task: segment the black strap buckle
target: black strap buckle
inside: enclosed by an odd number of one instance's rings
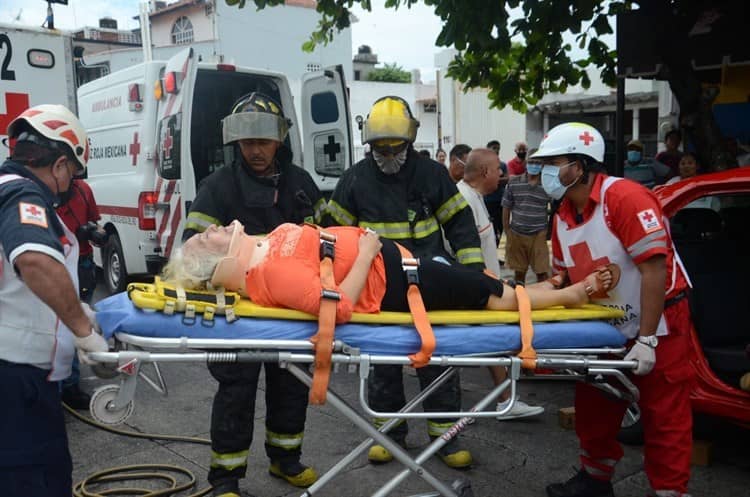
[[[415,258],[402,258],[402,268],[406,275],[408,285],[419,285],[420,281],[418,271],[419,263],[419,259]]]
[[[341,300],[341,296],[339,292],[333,290],[323,289],[322,288],[321,294],[321,298],[323,299],[327,299],[336,301],[340,301]]]
[[[333,260],[335,255],[335,245],[336,239],[335,235],[328,233],[324,231],[319,231],[320,241],[320,261],[327,257]]]

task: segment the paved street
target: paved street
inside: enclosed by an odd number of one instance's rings
[[[545,484],[566,479],[574,474],[576,463],[576,440],[573,432],[561,429],[558,424],[558,408],[573,405],[573,385],[567,382],[530,380],[522,383],[520,390],[523,399],[530,403],[543,405],[547,410],[543,415],[526,421],[500,422],[493,419],[479,420],[464,432],[461,439],[473,453],[476,463],[469,471],[457,472],[445,467],[434,458],[425,465],[448,483],[461,476],[470,479],[475,497],[518,496],[543,497]],[[203,364],[163,364],[162,369],[169,386],[169,395],[163,398],[141,381],[136,394],[135,411],[124,427],[141,432],[208,437],[211,399],[216,385]],[[209,457],[208,447],[201,445],[125,438],[100,431],[69,417],[68,427],[76,481],[96,471],[113,466],[148,463],[176,464],[194,472],[201,488],[205,488]],[[696,430],[697,437],[713,441],[712,464],[707,467],[695,467],[690,490],[694,496],[724,495],[745,496],[750,488],[750,431],[701,419]],[[353,424],[329,406],[309,408],[303,460],[323,473],[364,438]],[[248,477],[242,483],[243,491],[259,497],[299,495],[303,493],[268,475],[263,446],[264,395],[259,392],[257,405],[255,439],[250,453]],[[374,467],[362,456],[317,495],[357,497],[369,495],[400,468],[396,464]],[[639,449],[626,448],[626,456],[617,469],[615,488],[617,497],[644,497],[647,487]],[[464,406],[473,405],[490,385],[489,376],[485,370],[465,369],[461,372]],[[332,379],[332,388],[352,405],[357,405],[357,375],[347,373],[343,367]],[[424,421],[413,422],[408,441],[410,452],[415,456],[428,442]],[[431,490],[420,478],[412,476],[392,495],[405,496]],[[82,386],[88,391],[112,381],[94,379],[84,366]],[[409,392],[414,393],[418,381],[406,371],[405,383]]]

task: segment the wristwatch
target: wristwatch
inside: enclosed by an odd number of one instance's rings
[[[652,348],[656,348],[659,342],[658,337],[655,335],[650,335],[646,336],[640,335],[636,338],[637,341],[646,345]]]

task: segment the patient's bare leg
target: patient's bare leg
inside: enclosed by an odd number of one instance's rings
[[[526,288],[531,304],[532,309],[540,309],[557,306],[563,306],[572,307],[582,305],[589,302],[589,293],[594,293],[601,289],[607,290],[611,285],[612,275],[609,270],[593,272],[582,281],[561,289],[549,289],[542,285],[533,285]],[[514,289],[505,284],[502,297],[491,295],[487,305],[487,309],[496,310],[518,310],[518,304]]]

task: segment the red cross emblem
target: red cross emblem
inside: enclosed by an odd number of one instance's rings
[[[28,212],[34,216],[37,216],[41,214],[43,212],[34,205],[31,205],[28,209],[27,208]]]
[[[642,218],[647,222],[651,222],[654,218],[650,211],[647,211],[643,213]]]
[[[585,146],[589,146],[591,142],[595,141],[594,140],[594,136],[590,135],[587,130],[584,133],[579,136],[579,139],[583,141]]]
[[[13,93],[9,92],[5,94],[5,102],[6,114],[0,114],[0,134],[4,134],[10,122],[23,112],[25,110],[29,108],[29,94]],[[14,146],[14,143],[10,143],[11,147]]]
[[[586,276],[594,272],[599,267],[609,264],[610,260],[606,256],[596,259],[592,259],[591,251],[586,242],[582,242],[569,247],[571,257],[575,265],[567,268],[571,282],[575,283],[584,280]]]
[[[134,132],[133,141],[129,147],[129,154],[132,155],[132,166],[136,166],[137,162],[137,157],[141,149],[140,144],[138,141],[138,132]]]
[[[162,147],[164,154],[164,159],[171,159],[171,150],[173,145],[173,141],[171,131],[168,127],[167,130],[166,135],[162,143]]]

